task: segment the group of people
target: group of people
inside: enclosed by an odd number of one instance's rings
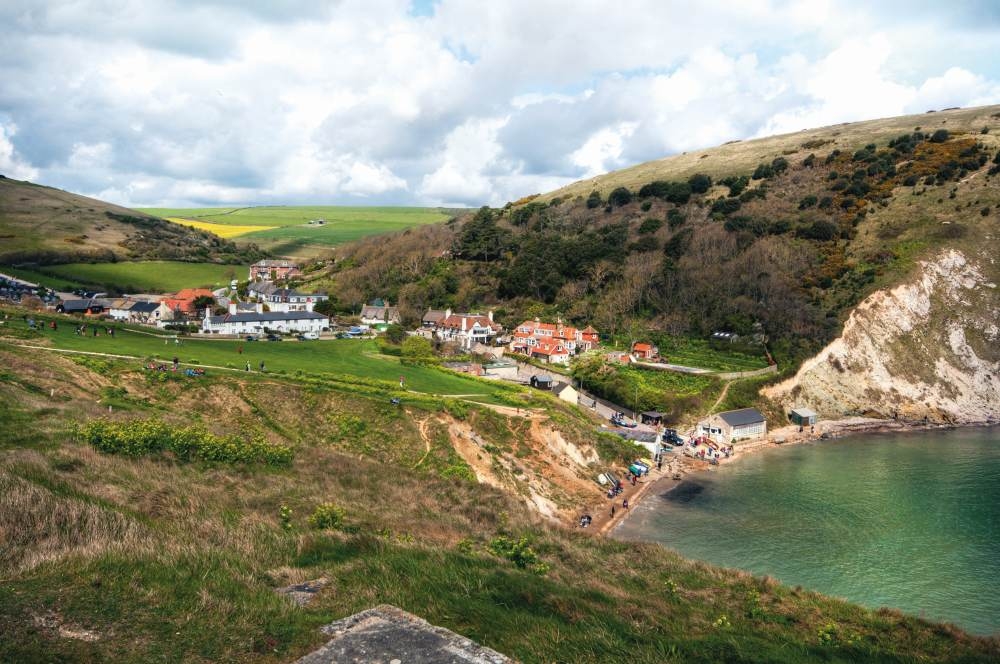
[[[75,328],[75,334],[79,336],[87,336],[88,326],[93,337],[98,337],[101,333],[100,328],[94,324],[81,324]],[[115,327],[104,327],[104,334],[113,338],[115,337]],[[57,325],[54,320],[50,324],[50,329],[57,330]]]

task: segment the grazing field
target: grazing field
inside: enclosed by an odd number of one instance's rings
[[[240,208],[207,208],[189,209],[147,208],[145,212],[187,225],[197,222],[211,225],[195,227],[243,242],[251,242],[278,255],[303,258],[317,256],[332,247],[373,235],[403,230],[420,225],[443,222],[451,217],[449,211],[436,208],[389,207],[306,206],[264,206]],[[236,232],[215,227],[226,226],[241,229]],[[325,222],[321,225],[308,222],[321,219]]]
[[[244,226],[236,225],[221,224],[178,217],[167,217],[168,221],[200,230],[206,231],[223,238],[230,239],[249,233],[265,230],[270,230],[277,227],[265,227],[249,225]]]
[[[248,266],[164,261],[148,261],[143,262],[93,263],[70,264],[46,266],[38,269],[38,276],[51,275],[56,278],[106,288],[116,288],[123,291],[171,292],[186,288],[219,286],[226,285],[232,278],[247,279]]]
[[[74,333],[75,319],[57,316],[58,329],[31,333],[18,317],[8,321],[13,333],[27,333],[20,342],[44,344],[63,349],[151,358],[168,363],[176,356],[183,364],[196,364],[241,369],[249,362],[255,374],[263,361],[268,372],[300,373],[321,377],[325,374],[347,375],[367,379],[390,381],[397,384],[401,376],[405,379],[405,388],[419,392],[443,395],[480,395],[472,398],[490,402],[497,393],[508,390],[502,386],[473,380],[431,367],[402,365],[399,359],[380,354],[374,340],[328,340],[305,342],[290,340],[279,342],[181,338],[175,343],[174,338],[144,330],[118,327],[114,338],[104,334],[104,327],[99,323],[100,336],[94,337],[89,331],[84,337]]]
[[[708,340],[683,337],[662,337],[657,344],[664,362],[686,366],[697,367],[721,372],[742,371],[750,371],[767,367],[767,360],[762,351],[760,355],[751,355],[727,349],[714,347]]]

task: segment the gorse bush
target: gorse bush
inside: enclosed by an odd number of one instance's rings
[[[320,530],[338,530],[344,525],[345,517],[345,510],[332,503],[324,503],[317,506],[313,513],[308,518],[308,523],[312,528]]]
[[[541,561],[536,552],[532,550],[526,537],[515,540],[509,537],[501,535],[491,540],[488,548],[493,554],[513,562],[518,568],[527,569],[539,574],[543,574],[549,570],[549,565]]]
[[[256,463],[268,465],[287,465],[294,455],[288,446],[270,443],[259,433],[240,435],[217,436],[199,426],[175,427],[156,419],[117,422],[97,418],[75,428],[76,438],[91,445],[102,452],[137,457],[163,452],[170,452],[179,460],[186,461],[197,459],[204,461],[230,463]]]

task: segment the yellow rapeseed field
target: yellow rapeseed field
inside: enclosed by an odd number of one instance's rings
[[[253,232],[269,230],[278,227],[274,226],[242,225],[236,225],[220,224],[176,217],[167,217],[168,221],[179,224],[206,231],[223,238],[232,238]]]

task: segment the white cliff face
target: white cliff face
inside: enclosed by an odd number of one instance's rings
[[[788,407],[799,405],[810,407],[826,418],[862,415],[930,420],[937,422],[968,423],[1000,422],[1000,289],[985,277],[980,267],[957,250],[947,250],[935,260],[921,264],[921,275],[913,282],[872,294],[853,311],[845,324],[842,335],[813,358],[805,362],[795,377],[764,390],[764,395]]]

